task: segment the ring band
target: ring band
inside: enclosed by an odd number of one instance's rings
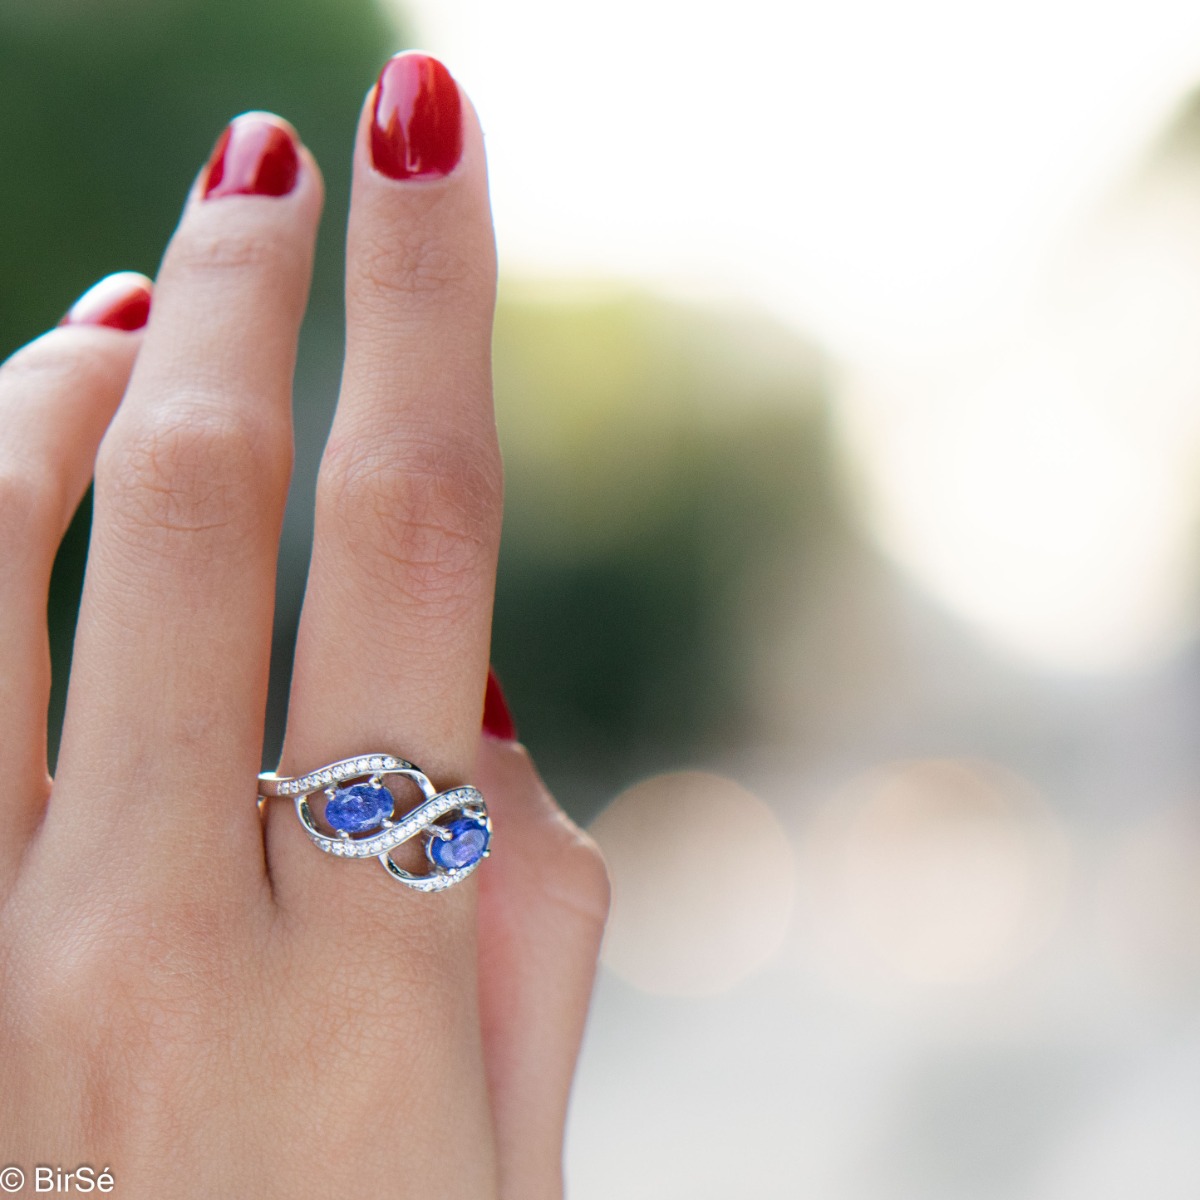
[[[347,859],[377,857],[395,880],[424,893],[444,890],[468,877],[489,854],[492,826],[482,794],[469,784],[439,792],[417,765],[391,754],[367,754],[340,760],[301,776],[285,777],[269,771],[258,776],[260,812],[267,798],[293,798],[299,819],[311,841],[324,852]],[[398,867],[389,855],[396,847],[421,834],[426,836],[425,852],[432,869],[424,875],[415,875]],[[392,775],[415,783],[424,799],[402,817],[395,817],[395,797],[382,780]],[[323,790],[327,796],[323,817],[334,833],[322,832],[314,818],[308,798]],[[441,820],[458,813],[447,825]]]

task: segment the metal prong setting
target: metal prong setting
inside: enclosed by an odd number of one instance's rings
[[[304,829],[317,848],[336,857],[375,858],[398,880],[416,891],[439,891],[470,876],[483,858],[490,854],[490,844],[476,861],[457,868],[444,867],[432,859],[428,849],[435,843],[453,839],[455,835],[438,823],[441,818],[456,812],[486,828],[490,839],[491,825],[483,798],[477,789],[466,785],[438,792],[425,774],[411,762],[395,756],[379,754],[346,759],[293,779],[266,772],[259,776],[260,810],[264,799],[275,796],[292,798]],[[318,827],[308,799],[316,792],[323,791],[327,800],[333,799],[340,788],[365,781],[374,788],[384,788],[384,776],[401,776],[416,784],[424,799],[405,814],[380,820],[378,830],[364,836],[338,830],[328,833]],[[426,833],[425,843],[431,870],[424,876],[411,875],[393,862],[389,853],[419,833]]]

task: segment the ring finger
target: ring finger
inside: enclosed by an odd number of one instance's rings
[[[296,775],[342,758],[381,751],[414,761],[441,790],[469,779],[481,718],[500,518],[500,464],[491,404],[490,341],[496,269],[481,133],[473,112],[444,66],[423,55],[405,53],[387,63],[365,106],[356,145],[347,257],[347,352],[341,396],[319,476],[313,555],[297,643],[282,773]],[[365,1018],[389,1052],[364,1051],[363,1078],[382,1088],[395,1078],[409,1080],[411,1094],[393,1114],[407,1134],[407,1168],[416,1179],[439,1172],[439,1131],[448,1113],[477,1139],[469,1177],[458,1178],[456,1195],[491,1196],[490,1129],[478,1012],[475,942],[475,880],[431,896],[398,885],[373,859],[350,862],[315,852],[286,800],[271,804],[266,843],[274,893],[285,919],[292,919],[309,971],[337,973],[342,990],[371,1000]],[[426,1013],[421,1036],[413,1039],[412,1012]]]
[[[447,69],[429,57],[409,52],[390,60],[366,106],[358,137],[347,255],[347,352],[342,391],[319,477],[313,556],[298,638],[282,771],[293,775],[343,757],[382,750],[415,761],[440,789],[465,781],[475,756],[486,671],[500,515],[500,463],[491,401],[490,340],[495,287],[495,263],[481,131]],[[329,918],[358,895],[369,909],[384,895],[393,903],[409,900],[381,869],[344,876],[340,860],[317,856],[284,804],[274,806],[267,845],[276,894],[283,905],[304,910],[306,927]],[[441,912],[466,932],[472,926],[458,889],[441,899]]]

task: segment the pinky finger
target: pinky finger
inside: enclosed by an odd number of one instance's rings
[[[547,791],[509,722],[495,719],[496,686],[489,679],[489,727],[505,736],[483,736],[474,777],[484,792],[497,830],[497,850],[480,873],[479,942],[480,999],[485,1056],[496,1132],[502,1200],[559,1200],[562,1194],[562,1147],[568,1100],[590,1000],[598,953],[609,904],[609,883],[599,850],[568,818]]]
[[[98,445],[124,391],[141,340],[137,333],[148,317],[152,284],[143,275],[120,273],[106,278],[80,297],[57,328],[19,350],[0,366],[0,595],[0,780],[0,827],[7,831],[0,845],[0,881],[7,884],[44,807],[47,792],[46,727],[50,672],[46,609],[51,571],[59,543],[90,481]]]

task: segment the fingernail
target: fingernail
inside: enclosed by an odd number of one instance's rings
[[[146,276],[133,272],[117,272],[102,279],[80,297],[59,322],[59,326],[89,325],[106,327],[124,331],[135,331],[144,327],[148,319],[151,305],[152,283]]]
[[[299,172],[299,156],[294,135],[285,122],[269,113],[248,113],[235,118],[221,134],[210,157],[202,193],[204,200],[235,195],[284,196],[293,189]]]
[[[462,150],[462,120],[460,96],[456,83],[444,65],[434,58],[415,52],[407,52],[391,58],[382,69],[376,90],[371,131],[371,152],[375,168],[390,178],[399,180],[440,178],[451,172],[459,161]]]
[[[517,740],[517,730],[500,685],[493,671],[489,670],[486,687],[482,727],[485,734],[500,740],[513,741]]]

